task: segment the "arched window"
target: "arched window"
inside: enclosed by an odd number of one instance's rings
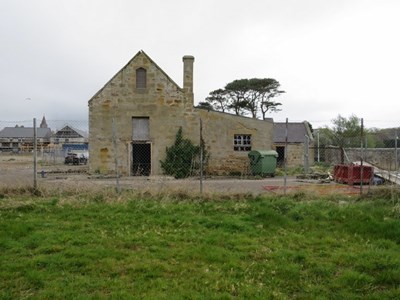
[[[146,73],[147,73],[146,69],[142,68],[138,68],[136,71],[136,88],[146,88]]]

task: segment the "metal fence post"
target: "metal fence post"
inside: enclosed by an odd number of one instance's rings
[[[361,149],[360,166],[360,195],[364,194],[363,193],[363,179],[364,175],[363,164],[364,156],[363,145],[364,129],[364,125],[363,118],[361,118],[361,128],[360,137],[361,143],[360,145]]]
[[[308,174],[309,170],[309,138],[306,134],[305,136],[305,140],[304,153],[304,170],[305,174]]]
[[[202,130],[203,130],[202,125],[202,120],[200,117],[200,193],[202,196],[203,190],[203,145],[204,147],[203,143]]]
[[[37,133],[36,122],[36,118],[33,118],[33,187],[35,192],[37,189]]]
[[[320,163],[320,143],[319,130],[317,130],[317,162]]]
[[[398,169],[398,144],[397,139],[398,141],[398,135],[397,128],[395,128],[395,172],[397,175]]]
[[[287,151],[288,143],[288,118],[286,118],[285,135],[285,140],[284,157],[284,193],[286,196],[287,184],[287,157],[288,149]]]
[[[114,154],[115,160],[114,158],[116,177],[116,189],[117,193],[121,193],[121,189],[119,181],[119,177],[118,162],[118,154],[116,136],[115,120],[116,119],[112,118],[112,138],[114,150]]]

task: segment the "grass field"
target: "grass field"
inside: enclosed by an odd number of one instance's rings
[[[278,196],[274,198],[250,197],[235,197],[212,199],[189,198],[184,195],[147,197],[126,193],[119,195],[110,193],[32,196],[27,193],[0,193],[0,299],[196,299],[400,299],[400,206],[398,201],[379,196],[361,200],[347,196],[315,200],[300,193],[289,197]]]

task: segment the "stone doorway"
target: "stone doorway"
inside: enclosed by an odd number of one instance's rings
[[[133,142],[132,145],[132,156],[131,175],[134,176],[149,176],[151,173],[151,145],[150,143],[142,142]]]
[[[284,166],[285,154],[285,147],[283,146],[277,146],[276,149],[277,154],[278,152],[277,165],[278,167],[282,167]]]

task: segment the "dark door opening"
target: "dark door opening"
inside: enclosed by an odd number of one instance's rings
[[[277,146],[276,149],[277,154],[278,152],[277,165],[279,167],[280,167],[284,166],[285,154],[285,147],[283,146]]]
[[[149,176],[151,171],[151,144],[149,143],[133,143],[132,146],[132,171],[131,175],[134,176]]]

